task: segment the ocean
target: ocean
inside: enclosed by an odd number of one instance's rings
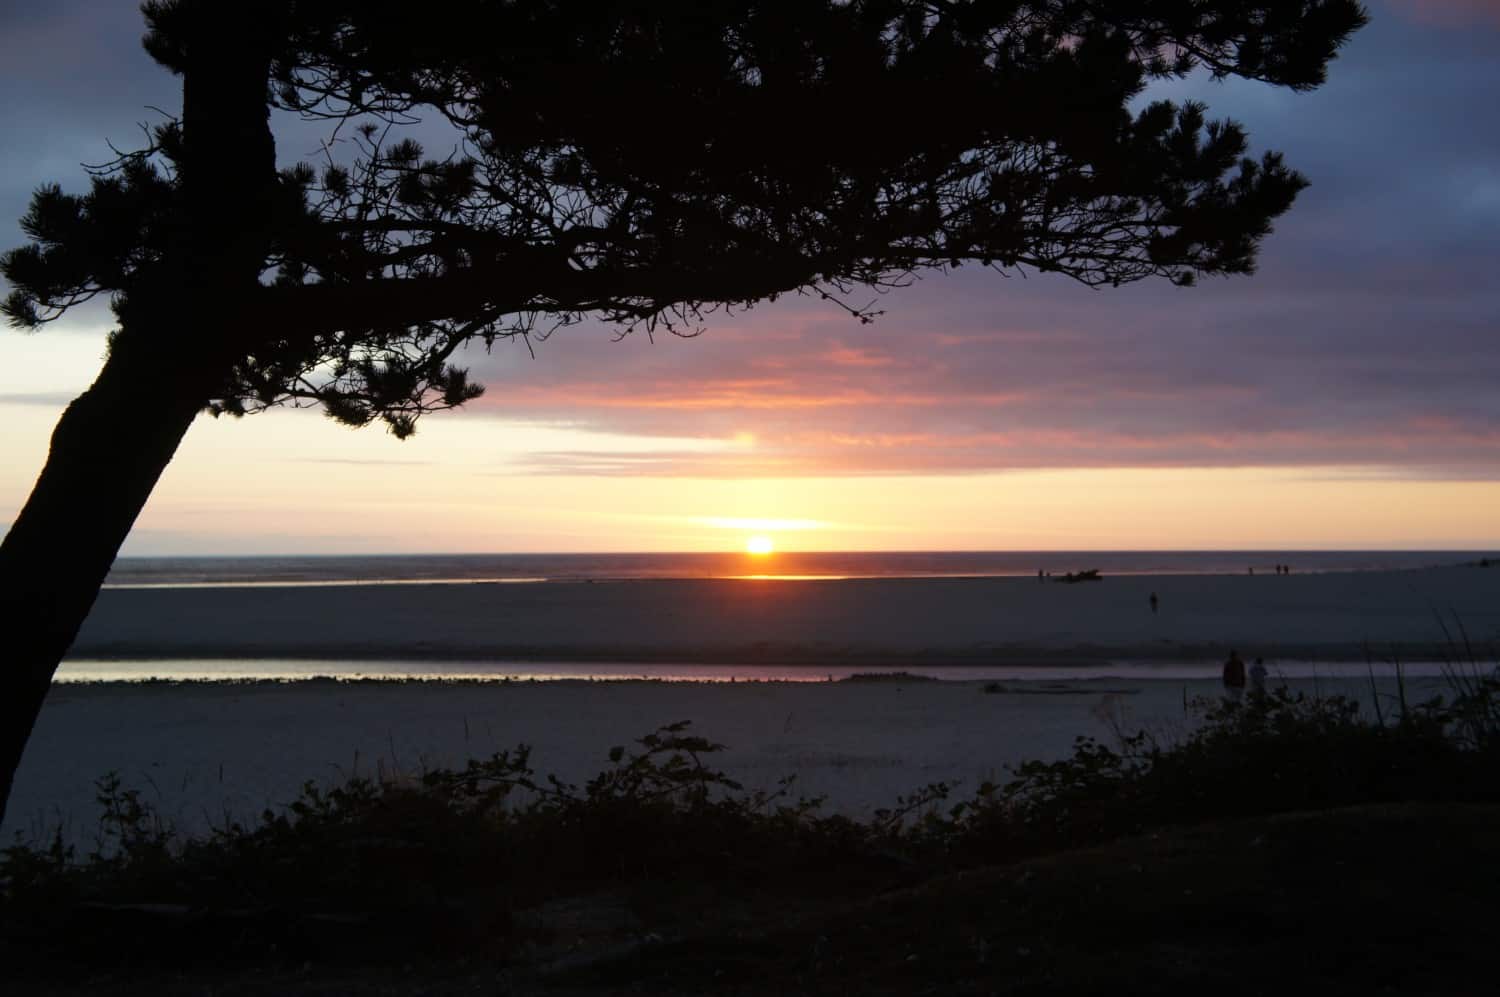
[[[1198,593],[1206,585],[1237,584],[1286,564],[1295,577],[1410,571],[1500,560],[1494,553],[1463,551],[1298,551],[868,552],[773,553],[487,554],[121,558],[115,565],[97,610],[113,621],[91,639],[87,624],[80,649],[58,672],[59,681],[384,679],[828,681],[859,672],[908,671],[936,679],[1002,680],[1181,679],[1213,673],[1214,661],[1183,664],[1171,641],[1211,640],[1238,629],[1293,642],[1286,629],[1303,625],[1303,585],[1256,588],[1257,599],[1204,606]],[[953,650],[1016,641],[1110,645],[1079,653],[1081,667],[1031,667],[1021,661],[923,662],[917,654],[906,668],[844,662],[728,665],[682,653],[666,663],[589,653],[586,660],[564,661],[555,653],[527,655],[527,649],[591,640],[599,646],[610,604],[654,608],[655,595],[631,592],[710,579],[767,579],[774,584],[847,579],[911,579],[913,605],[920,604],[926,580],[1023,577],[1091,570],[1108,577],[1158,577],[1165,607],[1158,627],[1139,629],[1133,588],[1017,590],[1036,605],[1004,625],[990,626],[987,604],[961,611],[946,594],[940,607],[921,610],[931,634],[890,638]],[[336,589],[412,584],[469,586],[515,584],[512,616],[495,618],[490,596],[440,598],[379,638],[367,635],[368,624],[332,616],[288,624],[298,604],[345,605]],[[1364,674],[1364,662],[1297,662],[1277,660],[1286,677],[1311,678]],[[669,624],[658,614],[641,622],[650,639],[621,631],[620,646],[678,641],[686,621]],[[778,616],[791,630],[735,636],[716,630],[699,636],[707,646],[735,640],[791,641],[799,624],[784,602]],[[818,617],[808,623],[828,627],[794,640],[847,642],[862,640],[863,627],[852,623]],[[1101,598],[1134,600],[1123,611],[1098,602],[1083,621],[1065,614],[1046,622],[1066,598]],[[407,644],[450,640],[515,647],[493,654],[433,653]],[[230,635],[242,622],[233,590],[243,590],[247,605],[283,607],[255,624],[273,629]],[[1210,623],[1195,637],[1191,629],[1204,614],[1249,611],[1280,622]],[[1373,631],[1365,617],[1345,615],[1336,639],[1361,641]],[[288,640],[318,642],[324,652],[280,654]],[[415,605],[404,597],[379,599],[372,601],[404,615]],[[1319,596],[1322,615],[1340,612],[1340,597]],[[907,613],[885,604],[873,626]],[[451,607],[484,605],[477,623]],[[829,613],[838,614],[839,597],[820,586]],[[214,623],[203,616],[209,604],[231,614]],[[286,603],[288,588],[321,589]],[[585,596],[579,583],[603,582],[608,588]],[[1201,608],[1186,617],[1174,611],[1192,598]],[[122,616],[105,605],[123,599],[133,608]],[[1380,612],[1388,620],[1392,606],[1415,604],[1403,594]],[[1406,629],[1425,635],[1431,620],[1424,617]],[[134,616],[147,596],[154,610],[144,619]],[[345,660],[335,647],[366,644]],[[1430,659],[1416,665],[1423,672],[1438,669]],[[1403,575],[1382,584],[1406,586]],[[560,631],[544,630],[555,617]]]
[[[1096,570],[1105,575],[1212,575],[1272,572],[1276,565],[1287,565],[1295,573],[1409,570],[1456,565],[1498,558],[1495,552],[1453,551],[1129,551],[779,552],[765,556],[742,553],[443,554],[329,556],[123,557],[116,561],[105,587],[219,587],[428,583],[525,583],[729,578],[816,579],[1009,577]]]

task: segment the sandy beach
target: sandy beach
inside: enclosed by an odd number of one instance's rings
[[[61,824],[72,840],[88,843],[97,812],[92,781],[113,770],[183,829],[202,830],[229,817],[243,820],[291,801],[305,780],[333,783],[354,775],[408,776],[527,742],[537,771],[579,783],[606,767],[608,749],[682,719],[729,748],[718,758],[723,769],[750,788],[772,788],[782,776],[796,775],[799,794],[827,797],[829,810],[864,815],[934,781],[957,782],[961,794],[1026,759],[1061,757],[1079,736],[1112,737],[1116,721],[1127,729],[1180,730],[1188,721],[1184,701],[1221,693],[1216,677],[1192,680],[1150,679],[1004,683],[1005,692],[987,692],[982,682],[812,683],[517,682],[72,684],[55,687],[29,745],[1,836],[39,833]],[[1369,697],[1366,679],[1293,680],[1292,687]],[[1415,679],[1413,695],[1440,690],[1441,679]]]
[[[1368,654],[1435,660],[1451,650],[1438,618],[1461,621],[1470,638],[1486,647],[1500,639],[1500,569],[1457,567],[1427,570],[1290,575],[1119,576],[1084,584],[1039,583],[1035,578],[875,579],[827,581],[671,580],[583,583],[132,589],[105,590],[70,652],[73,658],[257,658],[522,660],[802,664],[1088,663],[1111,658],[1152,661],[1213,661],[1235,647],[1248,656],[1287,659],[1364,661]],[[1159,596],[1159,613],[1149,608],[1152,592]]]
[[[1300,663],[1293,686],[1369,697],[1362,667],[1338,662],[1442,660],[1455,652],[1437,619],[1460,620],[1485,663],[1500,635],[1500,570],[1473,568],[1274,576],[1125,576],[1077,586],[1014,578],[780,582],[732,581],[131,589],[105,590],[73,651],[74,659],[289,658],[336,662],[464,660],[503,669],[507,661],[679,663],[707,667],[768,665],[954,667],[949,678],[984,665],[1048,668],[993,694],[982,681],[669,683],[633,681],[452,682],[66,683],[54,687],[22,764],[3,835],[62,824],[82,840],[94,820],[93,779],[116,770],[181,826],[197,829],[287,803],[306,779],[333,781],[351,775],[410,775],[524,743],[534,746],[537,771],[580,782],[603,768],[607,751],[665,724],[685,720],[728,747],[721,765],[751,788],[767,788],[789,774],[809,796],[826,795],[833,809],[863,815],[935,780],[975,786],[1027,758],[1058,758],[1078,736],[1108,737],[1118,719],[1128,728],[1182,726],[1185,700],[1219,693],[1218,663],[1232,646],[1248,659]],[[1083,679],[1092,663],[1126,661],[1107,678]],[[1430,671],[1417,685],[1440,690]]]

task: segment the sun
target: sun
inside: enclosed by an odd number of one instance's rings
[[[772,553],[775,545],[770,537],[762,535],[757,535],[748,538],[746,542],[746,551],[753,555],[766,555]]]

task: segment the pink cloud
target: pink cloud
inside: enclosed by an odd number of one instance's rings
[[[1253,465],[1438,468],[1465,475],[1500,475],[1500,397],[1493,393],[1500,353],[1463,347],[1473,323],[1457,312],[1417,311],[1403,290],[1393,304],[1379,287],[1357,293],[1319,281],[1303,291],[1292,273],[1271,271],[1253,281],[1216,283],[1191,291],[1142,287],[1096,294],[1040,278],[1007,286],[1009,298],[976,302],[960,279],[927,282],[891,298],[886,316],[864,327],[817,303],[792,299],[732,317],[714,316],[700,337],[610,340],[609,330],[584,325],[565,330],[538,347],[534,362],[519,348],[466,358],[490,391],[463,415],[544,421],[628,436],[725,441],[723,449],[546,452],[530,455],[533,473],[713,477],[976,473],[1019,468],[1244,466]],[[1412,335],[1421,328],[1421,363],[1414,362]]]
[[[893,358],[870,350],[841,346],[823,354],[823,358],[828,362],[838,366],[867,368],[872,367],[888,367],[896,363]]]
[[[1416,473],[1428,468],[1461,469],[1464,476],[1493,477],[1493,469],[1500,464],[1500,430],[1471,430],[1457,435],[1415,423],[1361,435],[1322,431],[1129,433],[1051,428],[1025,431],[964,434],[806,432],[758,437],[753,450],[715,453],[664,451],[625,454],[593,451],[564,451],[535,454],[524,464],[532,473],[647,476],[770,477],[967,474],[1004,470],[1064,468],[1300,466],[1410,466]]]
[[[639,385],[624,393],[613,391],[610,383],[586,382],[555,388],[522,386],[471,405],[471,409],[503,411],[518,409],[534,411],[539,407],[580,411],[602,409],[647,412],[654,410],[700,411],[715,410],[792,410],[846,408],[877,405],[916,407],[934,406],[951,402],[951,396],[902,392],[892,393],[880,391],[878,386],[863,387],[830,385],[814,392],[792,382],[768,379],[713,381],[679,384],[667,382]]]

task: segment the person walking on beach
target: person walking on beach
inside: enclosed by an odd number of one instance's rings
[[[1223,667],[1222,679],[1226,692],[1231,699],[1238,700],[1243,693],[1246,682],[1246,669],[1244,663],[1235,650],[1231,650],[1230,654]]]
[[[1260,697],[1265,695],[1267,672],[1262,658],[1257,657],[1249,670],[1250,689],[1252,697]]]
[[[1154,591],[1150,593],[1149,602],[1152,614],[1157,616],[1159,602],[1157,594]]]

